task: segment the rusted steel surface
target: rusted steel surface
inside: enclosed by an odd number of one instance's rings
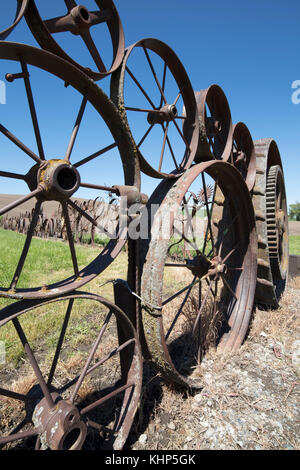
[[[223,153],[222,160],[229,161],[239,170],[245,181],[249,190],[251,192],[255,184],[256,174],[256,157],[254,145],[250,132],[246,125],[242,121],[233,126],[232,133],[232,148],[230,153],[226,151]]]
[[[12,445],[31,436],[35,438],[32,447],[38,449],[67,450],[89,449],[89,443],[96,439],[98,448],[121,450],[128,436],[139,401],[142,382],[142,357],[138,337],[131,323],[121,310],[109,301],[97,295],[83,292],[75,292],[52,300],[22,301],[10,305],[0,311],[0,327],[10,323],[22,343],[25,354],[35,377],[35,383],[25,395],[15,392],[12,385],[8,388],[0,387],[0,396],[19,399],[27,410],[26,420],[20,419],[20,424],[6,435],[0,437],[0,446]],[[50,369],[44,365],[30,344],[19,321],[30,313],[34,314],[40,306],[49,306],[54,302],[64,302],[68,305]],[[102,317],[98,323],[96,339],[90,340],[89,354],[84,356],[81,364],[72,368],[72,372],[62,377],[60,371],[60,362],[64,362],[67,349],[63,349],[70,339],[72,331],[68,329],[75,301],[80,299],[82,301],[94,301]],[[119,382],[118,375],[112,380],[106,379],[110,387],[105,386],[105,373],[103,367],[114,357],[117,365],[119,354],[126,350],[127,364],[126,373]],[[82,398],[84,394],[84,379],[93,376],[95,370],[103,375],[102,388],[98,388],[86,402]],[[118,339],[115,323],[122,335],[122,342]],[[105,407],[109,407],[109,413],[105,413]]]
[[[197,115],[197,108],[192,87],[186,71],[176,55],[168,45],[156,39],[150,38],[144,38],[127,48],[124,59],[120,67],[111,77],[111,98],[117,106],[124,120],[129,123],[132,134],[138,149],[141,165],[141,170],[148,175],[155,178],[174,177],[179,174],[191,165],[194,159],[199,137],[199,125]],[[136,55],[141,50],[143,51],[145,68],[150,70],[159,92],[159,102],[153,102],[151,90],[145,89],[144,83],[137,78],[135,73]],[[152,142],[160,142],[160,153],[156,155],[148,155],[143,152],[143,144],[146,140]],[[138,135],[135,128],[131,124],[130,114],[139,115],[144,125],[144,135]],[[126,89],[127,81],[134,82],[136,94],[131,97],[131,103],[127,102],[126,95]],[[173,139],[170,135],[170,127],[174,127],[177,135],[182,144],[182,148],[174,147]],[[177,92],[170,93],[168,89],[168,81],[171,81],[167,74],[171,75],[178,88]],[[157,57],[161,60],[163,71],[163,77],[159,76],[157,61]],[[185,116],[180,115],[180,107],[179,103],[183,103],[185,110]],[[140,105],[140,97],[144,97],[147,103],[147,107]],[[152,138],[153,133],[156,128],[160,128],[160,135]],[[169,103],[165,97],[174,96]],[[151,159],[155,160],[155,165],[150,163]],[[183,127],[180,121],[184,122]]]
[[[229,104],[223,90],[215,84],[194,93],[187,73],[178,57],[168,45],[157,39],[144,38],[125,48],[124,31],[113,0],[96,0],[93,11],[73,0],[61,1],[62,15],[45,20],[39,12],[40,0],[18,0],[15,21],[10,27],[0,33],[0,60],[5,61],[7,85],[17,91],[16,81],[23,82],[37,149],[33,151],[6,126],[5,119],[0,124],[0,135],[11,142],[31,165],[30,169],[15,171],[8,154],[1,162],[0,179],[7,178],[27,184],[28,192],[0,208],[1,226],[27,235],[8,284],[0,287],[0,297],[17,301],[0,310],[0,327],[10,324],[20,341],[37,382],[25,395],[1,384],[0,395],[24,403],[28,419],[0,437],[0,445],[11,448],[19,439],[34,442],[35,449],[82,449],[89,445],[103,449],[123,449],[139,402],[142,379],[142,359],[153,362],[165,380],[188,387],[200,388],[202,384],[197,376],[198,366],[209,347],[213,346],[224,352],[235,351],[245,339],[255,303],[277,308],[285,287],[288,271],[288,239],[286,197],[282,163],[277,145],[272,138],[253,142],[249,129],[241,121],[233,126]],[[35,70],[46,72],[49,79],[57,77],[60,83],[78,93],[80,104],[75,114],[67,148],[55,155],[48,155],[42,136],[35,102],[41,89],[33,90]],[[85,362],[71,379],[64,373],[55,381],[74,304],[78,300],[95,302],[108,311],[100,328],[92,320],[90,333],[97,333],[88,350]],[[28,285],[21,288],[19,283],[34,235],[64,238],[69,246],[72,269],[65,277],[47,285]],[[40,356],[30,345],[19,320],[57,302],[68,301],[50,370],[44,371]],[[94,294],[79,292],[79,288],[99,276],[117,257],[125,243],[129,244],[127,280],[113,279],[115,304]],[[75,142],[88,106],[95,111],[91,128],[97,128],[96,118],[102,119],[110,141],[103,145],[101,127],[95,136],[100,148],[94,153],[73,161]],[[79,406],[76,400],[84,380],[112,358],[116,358],[119,381],[107,388],[102,381],[91,401]],[[92,245],[99,231],[111,240],[87,267],[79,267],[75,245],[89,234]],[[79,37],[86,47],[90,68],[65,52],[59,45],[60,34]],[[42,50],[31,46],[3,41],[23,16]],[[112,63],[107,67],[91,35],[91,27],[98,33],[105,28],[112,44]],[[108,185],[103,180],[103,157],[110,152],[117,155],[112,167],[113,173],[122,176]],[[99,360],[95,358],[109,328],[118,344]],[[150,197],[142,192],[141,171],[150,177],[162,180]],[[98,165],[95,171],[96,181],[83,181],[84,166],[92,161]],[[77,191],[82,188],[98,191],[95,201],[79,201]],[[57,213],[46,219],[41,208],[50,201],[58,206]],[[110,80],[110,98],[95,82],[108,76]],[[32,212],[22,210],[22,203],[34,202]],[[133,116],[145,127],[140,135]],[[97,440],[89,439],[91,430],[97,430]],[[95,411],[104,406],[104,420]],[[147,73],[155,90],[148,88]],[[128,84],[132,101],[127,103]],[[109,369],[108,377],[114,381],[114,376]],[[112,418],[112,426],[108,425],[107,416]],[[152,139],[153,152],[148,151]],[[9,60],[15,66],[9,70]]]
[[[70,159],[73,144],[87,100],[94,106],[110,130],[114,144],[101,150],[89,158],[96,158],[108,148],[115,147],[119,150],[120,160],[124,173],[124,179],[122,183],[135,188],[135,194],[139,192],[140,185],[139,164],[134,144],[124,123],[116,108],[102,90],[77,68],[50,53],[29,46],[5,42],[0,44],[0,57],[20,62],[27,65],[35,65],[59,77],[81,92],[83,96],[81,105],[67,151],[64,159],[46,159],[40,146],[39,156],[35,154],[2,125],[0,129],[2,133],[12,141],[36,162],[22,179],[27,183],[30,193],[0,210],[1,215],[5,215],[9,210],[19,205],[26,200],[36,198],[36,216],[29,228],[23,251],[10,286],[0,288],[0,294],[6,297],[18,299],[27,298],[42,298],[53,297],[78,288],[88,282],[103,271],[117,256],[126,242],[126,237],[123,232],[117,231],[117,236],[113,238],[91,264],[83,269],[79,269],[75,251],[70,218],[70,207],[87,219],[89,223],[101,229],[101,224],[78,206],[70,198],[75,195],[77,189],[86,183],[81,182],[80,176],[81,166],[86,165],[88,158],[72,164]],[[58,201],[61,205],[66,225],[66,229],[72,260],[74,275],[48,286],[33,287],[29,286],[23,289],[18,289],[17,283],[28,252],[35,227],[38,221],[38,205],[47,200]],[[34,106],[31,100],[32,94],[27,93],[33,119],[36,136],[40,134]],[[2,176],[15,178],[14,174],[2,171]],[[113,189],[107,188],[107,194]],[[30,82],[26,88],[28,92]],[[103,185],[98,188],[104,189]]]
[[[190,375],[197,365],[193,360],[201,354],[201,344],[197,345],[198,338],[204,319],[211,318],[212,323],[218,317],[222,326],[219,330],[219,348],[225,351],[232,351],[240,346],[246,335],[252,312],[256,281],[257,244],[254,214],[248,189],[238,172],[230,164],[215,161],[196,165],[187,171],[174,183],[163,183],[155,190],[159,201],[167,186],[167,193],[154,218],[151,230],[151,241],[145,241],[141,293],[143,301],[143,325],[148,347],[152,358],[166,379],[193,387],[202,386],[201,382]],[[211,219],[210,210],[205,212],[208,219],[201,242],[197,241],[200,232],[189,235],[191,248],[189,257],[177,256],[175,262],[171,260],[170,241],[174,235],[175,215],[187,195],[189,188],[198,178],[200,189],[206,176],[218,182],[218,186],[224,195],[225,203],[214,198],[205,201],[204,206],[222,204],[224,213],[218,222],[219,228],[216,238],[211,227],[215,221]],[[164,279],[165,269],[182,269],[181,274],[184,280],[187,271],[191,271],[191,277],[175,295],[171,294]],[[172,338],[171,334],[177,321],[186,315],[183,306],[187,304],[189,298],[197,303],[190,331],[183,331]],[[191,363],[183,358],[179,362],[171,356],[176,349],[176,345],[188,355],[186,347],[197,346],[190,357]],[[180,299],[180,304],[170,310],[168,304],[176,298]],[[171,229],[169,234],[165,231],[166,223],[170,223]],[[225,234],[232,232],[229,244]],[[238,190],[239,197],[237,199],[233,187]],[[178,245],[185,235],[180,235]],[[211,237],[208,244],[208,232]],[[150,201],[156,201],[154,196]]]
[[[27,22],[34,36],[42,48],[49,51],[66,60],[84,72],[94,80],[99,80],[110,74],[118,68],[123,58],[125,44],[123,28],[116,8],[112,0],[95,0],[95,11],[91,11],[85,6],[83,1],[79,6],[74,0],[66,2],[68,12],[65,14],[65,6],[62,1],[62,16],[44,20],[40,16],[37,6],[39,1],[30,0],[25,16]],[[65,33],[68,32],[81,38],[87,49],[87,53],[89,53],[93,62],[93,69],[78,63],[63,50],[53,36],[57,39],[60,33]],[[112,44],[113,56],[110,67],[105,66],[95,43],[89,30],[94,27],[98,27],[103,28],[107,26]]]
[[[16,2],[16,12],[14,21],[9,27],[4,30],[0,32],[0,40],[5,40],[17,25],[20,22],[24,15],[28,5],[29,1],[30,0],[20,0]]]
[[[224,92],[218,85],[214,84],[204,90],[195,92],[198,110],[200,135],[198,147],[195,159],[195,161],[200,162],[215,159],[223,159],[223,156],[232,150],[232,124],[230,108]]]
[[[272,139],[262,139],[254,142],[256,155],[256,180],[252,195],[252,201],[254,206],[256,219],[256,226],[258,237],[258,275],[255,299],[256,303],[277,308],[278,307],[280,298],[285,289],[287,279],[288,265],[287,240],[287,228],[285,220],[283,223],[284,231],[284,237],[281,237],[280,248],[276,248],[282,251],[282,263],[284,267],[282,276],[278,276],[278,272],[272,270],[270,252],[270,248],[269,244],[270,240],[270,225],[272,222],[274,211],[274,207],[283,206],[283,219],[287,219],[287,214],[284,185],[284,181],[280,176],[280,191],[276,194],[276,183],[269,181],[269,189],[271,200],[267,201],[268,176],[271,169],[277,166],[282,169],[282,164],[278,148],[276,142]],[[282,194],[284,198],[281,202],[278,198],[278,194]],[[279,228],[276,224],[275,219],[275,231],[278,235]],[[269,238],[268,235],[268,226],[269,228]],[[270,202],[271,206],[267,207]]]

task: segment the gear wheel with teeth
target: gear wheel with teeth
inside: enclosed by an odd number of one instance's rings
[[[287,274],[288,240],[288,232],[286,199],[283,174],[280,165],[274,165],[269,170],[267,178],[266,194],[267,218],[267,234],[270,260],[272,273],[274,281],[286,279]]]
[[[286,200],[283,174],[280,155],[276,142],[272,139],[267,138],[254,141],[256,157],[256,176],[255,185],[252,191],[252,200],[255,211],[256,223],[256,227],[258,238],[258,264],[257,281],[255,299],[255,303],[261,305],[268,307],[277,308],[281,297],[285,289],[286,285],[288,269],[288,238],[287,215]]]

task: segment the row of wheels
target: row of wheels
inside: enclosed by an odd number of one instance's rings
[[[151,361],[167,381],[191,388],[200,388],[199,369],[204,354],[212,346],[225,353],[238,349],[246,337],[255,303],[277,308],[286,284],[288,269],[288,238],[286,199],[282,163],[276,142],[268,138],[253,142],[249,129],[242,121],[233,125],[229,105],[222,89],[214,84],[204,90],[194,91],[183,65],[169,46],[154,38],[142,39],[126,49],[121,21],[112,0],[96,0],[94,11],[71,0],[56,3],[57,11],[47,20],[48,9],[31,0],[18,0],[15,22],[0,34],[0,60],[8,85],[15,95],[0,124],[3,157],[0,179],[19,186],[18,194],[26,194],[0,208],[0,217],[21,209],[24,203],[32,203],[33,213],[21,251],[14,246],[16,265],[7,271],[0,293],[4,303],[0,315],[4,341],[13,331],[13,344],[19,341],[34,379],[21,393],[16,386],[18,382],[9,369],[2,367],[0,393],[2,418],[0,444],[4,448],[26,447],[40,449],[124,448],[139,403],[144,359]],[[71,262],[70,271],[46,284],[39,279],[29,285],[25,274],[41,206],[50,202],[58,203],[65,224]],[[71,215],[76,214],[111,239],[88,265],[81,266],[72,230]],[[128,242],[128,272],[126,281],[114,280],[115,303],[79,290],[102,273],[118,256]],[[54,339],[51,357],[45,358],[43,339],[32,346],[26,332],[26,320],[51,315],[53,303],[60,306],[61,330]],[[77,191],[87,189],[102,199],[113,200],[118,209],[113,220],[102,218],[76,202]],[[88,50],[91,66],[80,63],[59,45],[59,38],[65,35],[77,36]],[[3,41],[24,16],[41,48]],[[99,54],[92,32],[104,26],[111,41],[111,66]],[[84,342],[80,343],[76,326],[79,310],[86,311],[91,319]],[[149,198],[143,192],[143,175],[160,181]],[[110,76],[110,98],[95,82]],[[15,118],[21,110],[24,115],[21,126]]]

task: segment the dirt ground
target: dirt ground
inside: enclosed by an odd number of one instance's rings
[[[281,302],[281,309],[270,311],[256,310],[247,340],[237,353],[224,357],[211,350],[202,361],[201,372],[202,389],[195,392],[187,392],[167,386],[151,368],[145,374],[145,381],[141,407],[127,444],[129,449],[162,450],[300,450],[300,416],[299,412],[300,382],[300,277],[292,280]]]
[[[294,235],[299,236],[300,234],[300,221],[289,221],[289,235]]]

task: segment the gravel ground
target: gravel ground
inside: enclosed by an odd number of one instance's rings
[[[128,441],[127,449],[152,450],[194,450],[198,449],[227,450],[300,450],[300,422],[299,408],[300,386],[300,279],[298,278],[291,283],[282,300],[282,308],[272,311],[256,310],[247,340],[237,353],[224,357],[211,350],[202,361],[201,371],[202,389],[194,393],[175,389],[168,386],[149,369],[145,374],[145,383],[141,409]]]

